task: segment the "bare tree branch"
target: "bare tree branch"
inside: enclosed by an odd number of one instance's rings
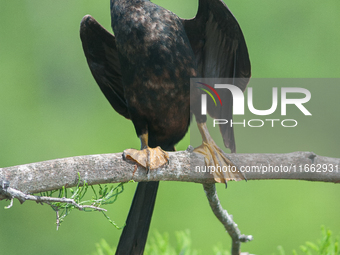
[[[253,237],[250,235],[242,235],[240,230],[238,228],[237,224],[233,221],[232,217],[233,216],[228,214],[227,210],[223,209],[220,202],[216,191],[215,184],[203,184],[204,189],[207,197],[209,201],[210,206],[215,215],[223,225],[232,239],[232,247],[231,249],[232,255],[239,255],[241,242],[247,242],[253,240]]]
[[[124,160],[121,153],[81,156],[51,160],[4,168],[0,168],[0,199],[11,199],[9,209],[13,203],[13,198],[17,198],[21,202],[28,200],[49,204],[56,202],[70,203],[81,210],[87,207],[98,210],[105,209],[88,206],[81,206],[71,199],[33,196],[28,194],[59,189],[63,187],[75,187],[79,182],[79,176],[81,182],[86,181],[88,185],[126,182],[132,180],[137,182],[146,181],[180,181],[202,183],[211,207],[215,215],[224,226],[232,239],[232,254],[239,254],[241,242],[252,241],[252,236],[242,235],[236,224],[226,210],[222,208],[215,189],[214,180],[210,172],[218,170],[210,167],[206,169],[203,156],[192,152],[190,145],[187,151],[169,152],[169,163],[158,169],[151,171],[147,175],[145,169],[133,162]],[[227,154],[230,159],[245,175],[248,180],[273,179],[291,179],[340,183],[340,159],[318,156],[312,152],[294,152],[285,154]],[[219,169],[224,171],[229,169]]]
[[[202,183],[214,183],[214,181],[204,165],[204,160],[202,156],[188,151],[169,152],[170,159],[169,164],[165,165],[161,168],[152,171],[147,175],[145,169],[133,162],[128,162],[122,159],[122,153],[81,156],[51,160],[40,162],[3,168],[0,168],[0,181],[8,182],[10,187],[26,194],[36,193],[68,187],[76,186],[79,180],[78,172],[82,181],[86,181],[90,185],[108,183],[118,183],[133,180],[137,182],[146,181],[180,181]],[[240,170],[244,172],[248,180],[273,179],[290,179],[339,183],[340,181],[340,159],[318,156],[311,152],[295,152],[284,154],[227,154],[231,160]],[[6,197],[0,194],[0,200]]]

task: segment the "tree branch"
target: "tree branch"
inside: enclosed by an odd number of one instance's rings
[[[204,156],[192,152],[194,151],[190,145],[187,151],[169,152],[169,163],[158,169],[150,171],[147,175],[145,169],[135,163],[122,158],[122,153],[81,156],[58,159],[22,165],[4,168],[0,168],[0,199],[12,199],[8,209],[13,205],[13,198],[17,198],[21,202],[31,200],[41,203],[61,202],[70,203],[80,210],[85,208],[71,199],[33,196],[28,194],[59,189],[63,187],[73,187],[85,181],[89,185],[126,182],[132,180],[137,182],[146,181],[180,181],[202,183],[211,207],[215,215],[225,227],[232,239],[232,255],[240,253],[240,243],[252,240],[252,236],[242,235],[236,224],[226,210],[222,208],[215,189],[214,180],[210,172],[217,169],[205,167]],[[273,179],[291,179],[340,183],[340,159],[318,156],[312,152],[294,152],[285,154],[227,154],[230,159],[245,175],[248,180]],[[95,210],[104,210],[95,206]]]
[[[203,156],[187,150],[176,152],[169,152],[170,159],[169,163],[158,169],[150,171],[148,176],[144,168],[131,161],[126,161],[122,159],[122,153],[92,155],[71,157],[3,168],[0,168],[0,181],[5,181],[9,183],[11,188],[18,190],[26,194],[30,194],[59,189],[63,187],[71,187],[76,186],[79,180],[78,172],[82,181],[86,181],[90,185],[109,183],[118,183],[133,180],[137,182],[146,181],[178,181],[202,183],[213,183],[215,182],[209,173],[206,172]],[[311,152],[294,152],[285,154],[228,154],[229,158],[240,170],[244,172],[248,180],[272,179],[290,179],[339,183],[340,181],[340,159],[318,156]],[[0,195],[0,200],[5,198],[5,195]]]
[[[203,184],[204,189],[207,197],[209,201],[210,206],[215,215],[223,225],[232,239],[232,243],[231,254],[234,255],[239,255],[240,253],[240,248],[241,242],[247,242],[253,240],[253,237],[250,235],[242,235],[240,230],[238,228],[237,224],[233,221],[232,217],[233,216],[228,214],[227,210],[223,209],[220,202],[216,191],[215,184]]]

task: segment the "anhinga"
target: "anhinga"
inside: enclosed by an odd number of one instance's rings
[[[206,164],[223,166],[232,164],[211,138],[206,127],[206,116],[199,111],[200,93],[190,82],[190,78],[201,77],[214,78],[212,77],[228,78],[244,91],[250,77],[250,63],[246,44],[241,30],[235,18],[221,0],[199,0],[199,8],[195,18],[187,20],[181,19],[175,14],[147,0],[111,0],[111,23],[114,35],[105,30],[95,19],[88,15],[82,19],[80,33],[84,52],[92,74],[106,98],[117,112],[133,122],[137,135],[141,141],[141,150],[125,150],[125,156],[140,162],[143,157],[147,171],[158,167],[168,161],[167,151],[174,151],[174,147],[184,136],[187,132],[192,114],[194,114],[204,142],[195,151],[204,155],[206,159]],[[115,254],[142,254],[144,250],[159,182],[139,182],[124,229]],[[232,96],[227,90],[219,96],[227,106],[221,107],[214,107],[208,104],[208,114],[214,118],[232,119]],[[226,147],[236,152],[233,130],[229,125],[221,125],[220,130]],[[215,180],[221,182],[244,179],[242,173],[238,171],[214,173]],[[190,90],[194,96],[190,99]]]

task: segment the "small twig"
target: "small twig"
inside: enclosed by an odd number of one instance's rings
[[[13,206],[13,202],[14,198],[11,198],[10,201],[10,205],[6,206],[5,209],[9,209]]]
[[[51,203],[57,203],[55,202],[70,204],[74,206],[76,208],[80,210],[84,210],[86,208],[95,209],[93,210],[102,211],[107,211],[106,209],[91,205],[81,205],[75,202],[73,199],[67,198],[45,197],[47,196],[36,196],[28,194],[26,194],[18,190],[9,187],[5,190],[0,190],[3,195],[4,193],[7,197],[11,199],[11,203],[9,207],[9,209],[12,205],[12,201],[15,197],[17,199],[22,203],[28,200],[34,201],[38,203],[45,203],[49,205],[51,205]]]
[[[56,210],[56,217],[57,231],[59,229],[60,223],[59,210]]]
[[[240,253],[240,248],[241,242],[247,242],[253,240],[253,237],[250,235],[242,235],[240,230],[238,228],[237,224],[233,221],[232,216],[228,214],[227,210],[223,209],[220,202],[216,191],[215,184],[203,184],[204,189],[207,197],[209,201],[210,206],[215,215],[223,225],[232,239],[232,245],[231,254],[234,255],[239,255]]]

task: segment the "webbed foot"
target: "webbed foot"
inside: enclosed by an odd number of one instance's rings
[[[234,165],[223,151],[223,150],[218,147],[210,135],[207,128],[205,123],[197,123],[198,127],[203,139],[203,143],[198,147],[194,149],[194,152],[202,154],[205,158],[205,164],[210,172],[213,176],[216,182],[223,183],[227,183],[228,180],[233,180],[237,181],[246,179],[242,172]]]
[[[147,169],[147,171],[159,168],[160,167],[167,163],[169,159],[168,153],[161,149],[159,146],[155,148],[151,148],[147,146],[147,147],[141,150],[132,149],[128,149],[124,150],[123,155],[124,158],[132,160],[136,162]]]

